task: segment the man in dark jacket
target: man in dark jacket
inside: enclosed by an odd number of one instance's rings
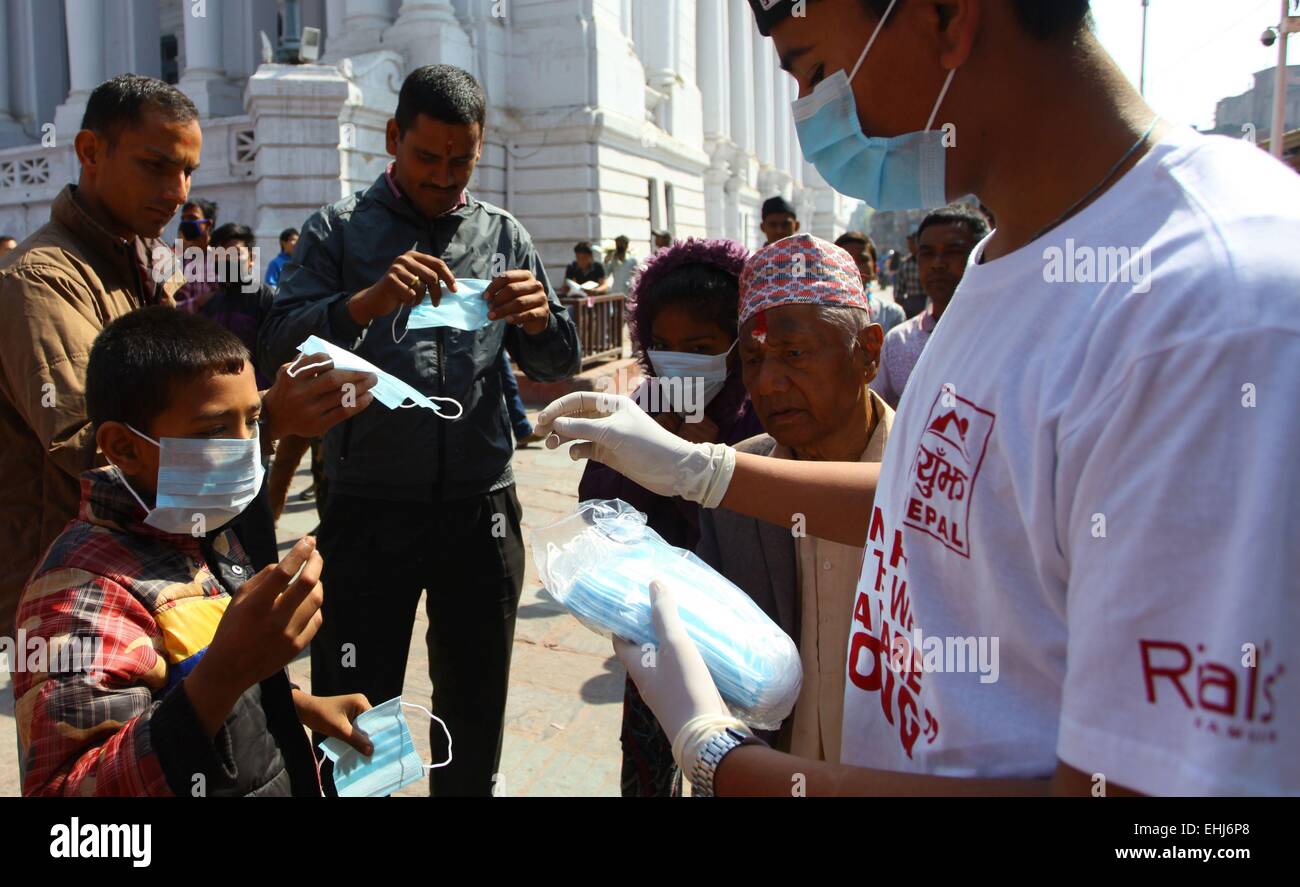
[[[260,343],[271,364],[292,358],[296,347],[313,334],[348,349],[428,395],[457,400],[464,413],[452,422],[426,409],[375,409],[336,429],[325,438],[325,469],[330,487],[319,535],[325,565],[324,625],[312,645],[313,693],[362,692],[378,704],[401,694],[411,632],[421,591],[427,591],[428,642],[434,713],[446,722],[455,744],[452,764],[431,772],[431,794],[490,795],[499,758],[514,624],[525,562],[511,463],[513,444],[501,390],[499,362],[504,348],[532,378],[549,382],[574,374],[581,364],[575,326],[553,293],[527,232],[509,213],[476,199],[465,190],[482,150],[485,109],[483,90],[469,74],[452,66],[434,65],[414,70],[401,89],[395,118],[387,123],[387,148],[396,159],[369,189],[321,210],[305,222],[294,258],[286,268]],[[475,332],[446,327],[405,329],[409,305],[440,298],[459,279],[491,279],[485,294],[493,323]],[[436,760],[445,743],[440,727],[431,733]]]

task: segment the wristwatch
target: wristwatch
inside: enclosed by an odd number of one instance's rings
[[[756,736],[731,727],[727,727],[712,737],[700,750],[689,777],[692,787],[692,797],[714,797],[714,779],[717,767],[728,753],[741,745],[766,744]]]

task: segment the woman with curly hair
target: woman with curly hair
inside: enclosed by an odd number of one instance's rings
[[[633,284],[628,301],[629,328],[635,355],[647,376],[632,397],[668,430],[689,441],[733,444],[764,432],[744,387],[735,345],[738,333],[739,275],[750,252],[732,240],[688,238],[650,256]],[[621,740],[623,745],[622,792],[624,796],[680,796],[681,775],[673,760],[670,742],[630,681],[626,682]],[[699,506],[681,498],[656,495],[600,463],[590,460],[579,485],[579,500],[620,498],[646,514],[648,525],[674,546],[693,550],[698,540]]]

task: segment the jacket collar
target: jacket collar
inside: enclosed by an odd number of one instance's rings
[[[81,497],[78,518],[87,523],[133,534],[165,540],[176,547],[188,550],[197,550],[199,539],[190,535],[166,533],[143,522],[149,513],[133,496],[114,467],[110,465],[84,472],[81,476]]]
[[[113,266],[123,280],[128,281],[132,292],[137,292],[137,280],[142,286],[146,279],[151,283],[146,289],[146,302],[151,304],[158,301],[169,302],[185,281],[180,269],[161,285],[162,299],[158,298],[157,286],[153,285],[150,273],[155,247],[168,248],[160,239],[144,239],[137,237],[128,240],[118,237],[91,216],[76,197],[77,186],[69,183],[57,196],[51,207],[51,220],[69,230],[75,238]]]

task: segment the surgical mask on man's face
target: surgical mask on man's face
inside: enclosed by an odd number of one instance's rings
[[[453,398],[424,395],[407,383],[380,369],[354,353],[314,335],[298,346],[300,354],[286,371],[291,377],[295,377],[302,372],[326,364],[309,364],[299,367],[299,362],[306,354],[326,353],[336,369],[369,373],[378,377],[378,383],[370,390],[375,399],[390,409],[421,407],[431,410],[441,418],[452,420],[459,419],[463,412],[463,406]],[[450,415],[436,404],[441,403],[454,405],[456,412]]]
[[[333,762],[333,782],[339,797],[380,797],[389,795],[423,778],[426,770],[439,768],[451,763],[451,735],[443,721],[421,706],[404,702],[398,697],[368,710],[356,718],[354,725],[365,733],[374,748],[369,758],[341,740],[330,737],[319,744],[326,757]],[[439,764],[425,764],[416,749],[402,706],[418,709],[442,726],[448,741],[448,760]]]
[[[238,439],[178,438],[164,437],[158,442],[127,424],[131,431],[160,449],[155,507],[149,508],[133,489],[120,469],[114,467],[127,490],[148,513],[143,523],[166,533],[201,536],[228,523],[240,514],[260,491],[264,475],[258,438]]]
[[[649,350],[646,354],[659,380],[680,379],[682,385],[700,385],[695,403],[702,407],[708,404],[724,388],[728,374],[727,361],[735,345],[734,341],[732,347],[721,354],[715,355]],[[674,406],[674,411],[683,411]]]
[[[818,83],[811,94],[793,101],[792,110],[803,154],[832,188],[841,193],[864,201],[877,211],[932,208],[946,204],[946,165],[942,130],[931,129],[957,69],[950,71],[923,132],[915,132],[892,138],[870,137],[862,133],[851,83],[899,0],[893,0],[867,43],[851,73],[846,74],[842,69]]]
[[[484,328],[495,322],[488,317],[490,306],[483,294],[491,281],[478,279],[459,279],[455,280],[457,288],[454,293],[442,285],[439,305],[434,306],[429,297],[410,309],[401,338],[397,334],[397,328],[404,309],[400,308],[394,313],[393,328],[394,343],[400,343],[410,329],[423,329],[441,327],[450,327],[471,332]]]

